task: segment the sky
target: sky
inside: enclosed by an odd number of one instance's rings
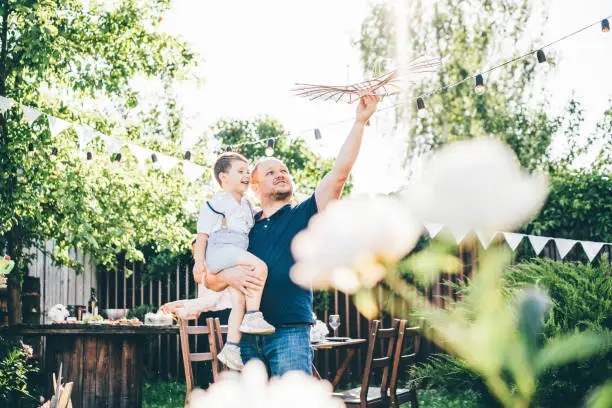
[[[212,1],[176,0],[170,13],[165,16],[160,29],[183,37],[201,55],[200,74],[206,80],[201,87],[187,86],[179,89],[179,98],[192,118],[186,144],[218,119],[225,117],[248,119],[260,115],[268,115],[278,120],[292,133],[307,138],[313,149],[326,156],[334,156],[350,129],[356,106],[329,102],[313,102],[294,96],[290,91],[296,82],[338,85],[364,80],[358,47],[353,44],[359,38],[360,26],[368,10],[368,0],[313,0],[306,2],[274,0],[234,0]],[[563,42],[546,52],[558,61],[557,67],[546,74],[545,85],[553,114],[573,94],[584,103],[586,123],[585,132],[592,128],[607,106],[612,93],[611,67],[612,63],[612,32],[604,35],[597,26]],[[382,112],[375,116],[374,125],[366,129],[362,150],[353,171],[354,192],[358,194],[387,193],[398,189],[405,181],[405,171],[401,168],[403,136],[391,131],[392,119]],[[612,4],[604,0],[575,1],[569,0],[552,0],[547,3],[549,18],[544,27],[535,29],[544,33],[543,43],[549,42],[612,13]],[[508,55],[499,55],[499,61],[491,61],[491,66],[526,50],[508,49]],[[314,143],[313,128],[321,128],[323,142]],[[555,151],[562,155],[564,144],[560,137],[555,143]]]

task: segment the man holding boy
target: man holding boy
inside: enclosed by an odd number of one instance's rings
[[[248,251],[266,263],[268,267],[268,274],[261,301],[261,310],[269,322],[276,327],[276,333],[267,336],[243,335],[240,345],[244,362],[254,358],[261,359],[266,365],[271,376],[279,376],[291,370],[298,370],[311,374],[313,352],[310,343],[310,327],[313,322],[312,309],[312,291],[303,288],[291,281],[289,273],[295,261],[291,253],[291,242],[297,233],[306,228],[311,217],[326,208],[329,203],[339,198],[360,150],[365,125],[376,109],[379,98],[371,95],[362,97],[357,109],[355,122],[339,153],[332,169],[321,181],[312,196],[296,206],[291,206],[293,186],[287,167],[278,159],[266,158],[257,163],[252,173],[252,189],[260,201],[262,210],[255,218],[256,222],[250,233]],[[205,267],[197,262],[193,271],[196,281],[205,281],[208,288],[219,292],[230,286],[245,293],[260,290],[264,282],[255,271],[244,267],[228,268],[214,275],[204,273]]]

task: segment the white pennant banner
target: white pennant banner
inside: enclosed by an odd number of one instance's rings
[[[435,238],[444,227],[444,225],[443,224],[435,223],[425,223],[424,225],[429,235],[432,239]]]
[[[477,230],[476,233],[477,236],[484,249],[487,249],[497,234],[497,232],[492,232],[494,233]]]
[[[80,148],[83,149],[94,139],[95,132],[93,128],[86,126],[80,126],[75,128],[75,130],[78,136],[78,143]]]
[[[149,149],[144,148],[140,146],[130,143],[128,143],[128,146],[136,158],[138,163],[138,167],[142,169],[146,169],[146,164],[145,166],[146,159],[151,157],[151,155],[153,152]]]
[[[448,227],[455,240],[457,244],[460,244],[467,235],[469,233],[469,229],[456,228],[452,228]]]
[[[589,261],[593,261],[593,260],[597,255],[604,245],[605,244],[601,242],[581,241],[580,242],[589,260]]]
[[[183,161],[183,172],[190,182],[193,182],[200,178],[204,174],[205,168],[201,166],[195,164],[189,161]]]
[[[159,153],[157,153],[158,161],[159,165],[161,169],[164,173],[168,173],[178,162],[178,159]]]
[[[21,107],[22,111],[27,123],[31,126],[42,114],[43,113],[33,108],[23,105],[21,105]]]
[[[562,260],[563,259],[566,258],[565,257],[568,253],[578,241],[569,239],[558,238],[554,238],[553,240],[554,240]]]
[[[12,99],[1,96],[0,97],[0,113],[4,113],[14,105],[15,103]]]
[[[510,247],[513,251],[516,250],[516,249],[524,237],[526,235],[515,233],[503,232],[504,237],[506,241]]]
[[[47,116],[49,123],[49,128],[53,137],[55,137],[70,127],[70,123],[58,118],[48,115]]]
[[[528,235],[529,240],[537,256],[538,255],[539,255],[547,243],[551,238],[549,237],[544,237],[538,236]]]
[[[122,140],[111,138],[104,135],[100,134],[101,138],[105,141],[106,147],[106,152],[110,154],[118,153],[120,151],[122,147],[126,145],[126,142],[122,141]]]

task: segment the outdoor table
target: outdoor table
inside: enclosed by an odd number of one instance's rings
[[[334,350],[344,349],[347,351],[347,355],[336,373],[332,382],[332,386],[335,388],[338,384],[342,376],[348,367],[357,350],[367,344],[365,339],[351,339],[346,341],[331,341],[327,340],[311,344],[314,350]],[[313,375],[318,379],[322,379],[314,364],[312,365]]]
[[[146,337],[165,334],[179,334],[178,326],[163,327],[155,326],[94,325],[90,324],[55,324],[33,325],[22,324],[0,329],[0,334],[23,336],[46,336],[46,369],[49,379],[52,371],[57,373],[61,362],[63,382],[74,382],[71,397],[73,408],[109,407],[121,407],[138,408],[142,406],[143,344]],[[52,394],[50,385],[46,396]]]

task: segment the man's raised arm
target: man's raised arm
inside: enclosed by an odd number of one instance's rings
[[[325,209],[330,202],[338,199],[354,165],[360,150],[365,125],[375,111],[379,98],[376,96],[371,95],[362,97],[357,108],[356,119],[352,129],[340,150],[332,169],[323,179],[316,188],[315,195],[318,210],[321,211]]]

